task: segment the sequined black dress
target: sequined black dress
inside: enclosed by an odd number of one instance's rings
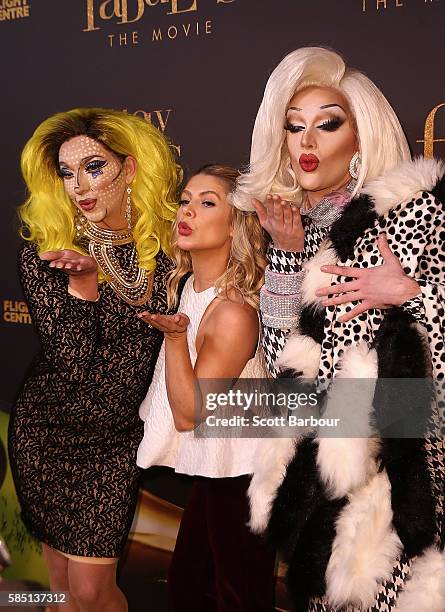
[[[143,435],[143,426],[138,415],[138,408],[147,391],[162,341],[162,334],[137,318],[136,311],[144,309],[154,312],[166,312],[165,276],[173,264],[162,252],[158,254],[151,300],[145,307],[134,307],[121,300],[105,282],[99,287],[100,299],[96,302],[85,301],[72,296],[67,292],[68,277],[65,273],[48,267],[48,263],[40,260],[34,245],[27,243],[22,247],[19,257],[19,272],[24,291],[41,344],[41,351],[34,361],[11,415],[9,437],[10,462],[25,524],[39,540],[65,553],[82,556],[115,557],[121,554],[132,521],[137,497],[139,469],[136,465],[136,452]],[[114,247],[119,261],[125,267],[131,254],[131,245]]]

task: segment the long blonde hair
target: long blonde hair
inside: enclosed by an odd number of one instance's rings
[[[290,167],[290,160],[285,138],[284,126],[286,110],[294,94],[310,86],[326,87],[338,90],[345,98],[348,103],[354,120],[361,159],[361,167],[353,196],[359,191],[364,183],[374,179],[393,167],[411,157],[407,141],[395,112],[383,94],[369,78],[359,71],[347,68],[341,56],[331,50],[320,47],[305,47],[292,52],[285,57],[273,71],[266,85],[263,99],[260,105],[253,130],[249,172],[240,176],[237,182],[237,188],[232,197],[233,204],[243,210],[254,210],[250,200],[255,197],[263,201],[268,193],[275,193],[301,204],[303,194]]]
[[[160,249],[169,252],[171,227],[175,219],[177,206],[176,202],[180,171],[175,163],[169,144],[161,132],[141,118],[118,111],[96,108],[80,108],[56,114],[42,122],[25,146],[21,157],[21,168],[29,193],[27,200],[18,208],[22,223],[21,234],[24,239],[36,242],[39,251],[69,249],[85,252],[75,241],[75,207],[65,191],[63,181],[58,172],[58,151],[63,142],[77,136],[85,135],[99,142],[113,152],[122,160],[129,155],[134,157],[138,164],[135,178],[132,187],[132,201],[136,219],[133,231],[140,266],[150,271],[156,267],[156,256]]]
[[[259,306],[259,291],[264,281],[266,238],[256,214],[248,213],[232,207],[232,227],[233,233],[229,261],[226,271],[216,280],[215,285],[219,295],[223,295],[230,300],[229,291],[234,289],[242,295],[244,301],[258,310]],[[181,249],[177,245],[177,235],[175,222],[172,235],[171,255],[176,264],[175,269],[171,272],[167,281],[167,295],[169,308],[178,304],[178,287],[182,278],[192,270],[192,261],[190,253]],[[215,177],[225,182],[231,192],[235,187],[239,172],[232,167],[218,164],[210,164],[201,168],[191,176],[204,175]]]

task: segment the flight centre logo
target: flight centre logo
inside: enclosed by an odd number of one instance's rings
[[[7,21],[16,20],[21,18],[25,18],[30,16],[30,5],[28,0],[0,0],[0,21]]]
[[[26,302],[18,300],[10,300],[6,299],[8,300],[3,300],[3,321],[7,323],[32,324],[31,316],[28,309]]]
[[[214,23],[221,7],[227,7],[240,0],[206,0],[206,13],[203,12],[203,0],[86,0],[85,7],[85,23],[84,32],[99,32],[106,38],[107,46],[113,48],[133,46],[147,43],[162,44],[176,40],[196,39],[211,36],[213,32]],[[120,28],[111,31],[116,25]]]

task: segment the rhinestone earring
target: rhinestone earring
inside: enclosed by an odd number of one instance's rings
[[[75,211],[74,223],[75,229],[76,241],[80,241],[84,235],[86,226],[88,222],[87,218],[81,213],[81,211],[76,208]]]
[[[126,211],[125,215],[127,222],[128,230],[131,231],[132,227],[132,209],[131,196],[132,189],[129,185],[126,190],[127,191],[126,206]]]
[[[361,166],[361,158],[359,152],[356,152],[351,159],[349,166],[349,172],[351,176],[354,180],[357,180],[360,172]]]

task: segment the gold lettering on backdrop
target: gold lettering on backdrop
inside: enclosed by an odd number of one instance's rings
[[[0,0],[0,21],[6,21],[13,20],[30,16],[30,6],[27,0]]]
[[[142,109],[139,109],[133,112],[134,115],[141,116],[144,120],[158,128],[162,133],[165,133],[166,127],[169,119],[173,109],[161,109],[150,111],[146,111]],[[181,155],[181,145],[170,144],[170,147],[174,150],[178,157],[182,156]],[[128,109],[123,109],[123,112],[128,112]]]
[[[132,46],[139,44],[138,31],[132,31],[130,40],[127,37],[127,33],[119,33],[118,36],[119,45],[115,45],[120,47],[129,45]],[[111,48],[114,46],[116,34],[109,34],[107,36],[109,43],[109,47]]]
[[[95,27],[94,20],[94,4],[93,0],[87,0],[87,28],[84,28],[83,31],[91,31],[98,30],[101,28]]]
[[[373,10],[379,11],[381,9],[402,8],[406,7],[405,0],[361,0],[362,12],[365,12]],[[437,2],[441,0],[423,0],[423,4]],[[422,0],[417,0],[418,3],[422,2]]]
[[[137,0],[137,11],[136,16],[132,19],[128,19],[128,11],[127,0],[122,0],[122,19],[119,23],[132,23],[140,19],[144,13],[145,8],[144,5],[144,0]]]
[[[445,138],[434,138],[435,124],[435,119],[437,111],[441,108],[445,106],[445,102],[443,102],[434,107],[428,115],[425,122],[424,131],[424,139],[416,140],[417,143],[424,143],[424,156],[431,159],[434,155],[434,143],[439,142],[445,142]]]
[[[100,6],[99,11],[99,15],[101,19],[106,20],[112,19],[114,16],[118,17],[122,17],[122,12],[120,8],[120,0],[105,0]],[[109,5],[113,6],[112,12],[108,14],[106,10]]]
[[[134,115],[140,116],[146,121],[157,127],[164,133],[171,113],[173,109],[157,110],[150,111],[148,112],[140,109],[133,112]],[[124,112],[128,112],[128,110],[124,108]],[[156,118],[156,121],[152,120]]]
[[[188,38],[191,33],[195,36],[199,36],[202,34],[208,35],[212,34],[212,20],[207,20],[201,24],[199,21],[186,23],[179,26],[171,25],[164,31],[159,27],[154,27],[152,30],[152,42],[159,42],[167,39],[172,40],[179,38]]]
[[[116,18],[116,23],[120,25],[135,23],[143,18],[147,8],[159,7],[166,4],[166,15],[183,15],[187,13],[196,12],[199,10],[198,0],[99,0],[85,0],[86,4],[86,26],[82,31],[87,32],[100,30],[99,24],[99,20],[106,21]],[[217,5],[229,5],[237,0],[213,0]],[[12,2],[22,2],[23,6],[27,0],[0,0],[0,9],[3,3]],[[169,34],[166,30],[166,35],[170,38],[176,38],[179,34],[172,28]],[[155,37],[153,32],[153,40],[158,39],[162,39],[162,33],[158,29]],[[174,23],[174,27],[178,29],[178,25]],[[382,2],[387,0],[376,0]],[[398,3],[402,0],[396,0]]]
[[[189,2],[189,7],[180,9],[179,4],[183,5],[183,3],[178,0],[171,0],[171,11],[166,13],[168,14],[166,15],[170,15],[182,13],[194,11],[197,11],[197,0],[193,0],[190,5],[190,0],[186,0]],[[161,2],[164,1],[165,3],[165,0],[161,0]]]
[[[14,323],[31,324],[32,322],[31,317],[29,313],[27,304],[23,301],[3,300],[3,317],[4,321],[10,323]]]

